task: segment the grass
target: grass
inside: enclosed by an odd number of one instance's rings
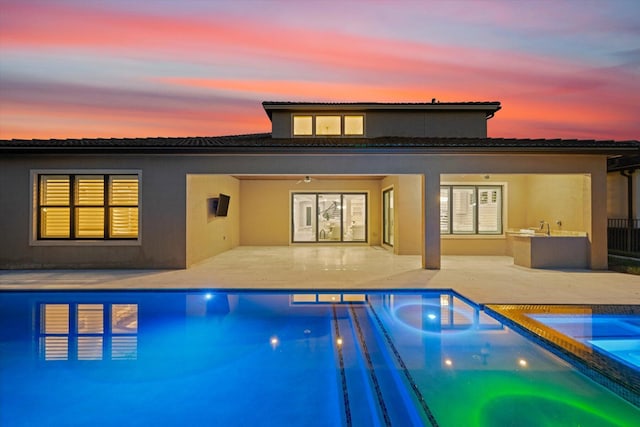
[[[608,260],[609,266],[609,270],[615,271],[629,274],[640,275],[640,260],[638,259],[623,257],[621,256],[609,255]]]

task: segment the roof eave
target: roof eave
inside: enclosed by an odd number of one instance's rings
[[[301,147],[274,144],[270,146],[225,146],[179,147],[173,146],[157,147],[20,147],[0,148],[0,153],[19,155],[52,155],[61,154],[94,155],[127,154],[135,155],[142,154],[154,154],[158,155],[169,154],[191,155],[208,154],[222,155],[227,154],[374,154],[510,154],[514,155],[525,154],[568,154],[601,155],[611,156],[616,155],[637,155],[639,149],[626,147],[588,147],[584,148],[568,147],[515,147],[511,146],[499,147],[481,147],[477,146],[461,147],[412,147],[370,146],[362,145],[329,147],[325,146],[311,147],[307,146]]]
[[[416,111],[484,111],[487,117],[492,116],[502,108],[499,101],[482,102],[456,103],[442,103],[438,102],[428,103],[370,103],[366,102],[358,103],[293,103],[266,101],[262,103],[264,110],[271,121],[273,111],[305,112],[310,111]]]

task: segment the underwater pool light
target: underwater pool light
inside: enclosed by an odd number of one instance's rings
[[[341,337],[337,338],[336,342],[338,346],[341,346],[343,343],[343,341]]]
[[[204,296],[206,300],[208,300],[212,299],[213,295],[210,293],[206,293]]]
[[[431,320],[434,320],[438,317],[435,314],[431,313],[430,312],[427,316],[427,318]]]
[[[518,360],[518,364],[522,367],[526,367],[528,364],[528,363],[525,359],[521,358]]]
[[[279,338],[278,340],[277,336],[272,336],[270,339],[270,343],[273,349],[275,350],[275,349],[279,344]]]

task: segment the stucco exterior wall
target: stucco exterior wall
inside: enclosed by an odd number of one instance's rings
[[[424,178],[421,197],[428,202],[421,220],[424,241],[422,245],[423,263],[426,268],[440,268],[439,202],[440,177],[444,174],[551,174],[590,175],[581,185],[590,194],[584,200],[583,226],[589,237],[590,267],[598,269],[607,267],[607,208],[606,195],[607,183],[605,155],[457,154],[383,153],[320,154],[303,155],[274,154],[270,155],[92,155],[5,156],[0,159],[0,233],[3,243],[0,247],[0,268],[38,268],[51,267],[184,268],[187,264],[186,231],[187,215],[187,174],[239,175],[243,174],[274,175],[292,174],[301,175],[417,175]],[[30,246],[31,226],[29,222],[32,192],[29,181],[31,169],[134,169],[142,171],[141,196],[141,240],[138,246],[112,246],[80,245],[75,242],[66,242],[61,246]],[[369,243],[376,244],[380,241],[380,184],[370,187],[368,182],[364,187],[370,188],[369,201],[370,229]],[[255,227],[245,215],[246,209],[257,209],[256,215],[274,205],[271,201],[244,206],[242,201],[254,199],[244,194],[245,186],[240,182],[240,244],[247,244],[244,227]],[[545,180],[546,184],[530,184],[536,194],[526,196],[539,201],[548,198],[552,187],[561,186],[552,180]],[[534,211],[525,222],[555,217],[564,213]],[[356,181],[334,185],[341,190],[358,189]],[[289,219],[287,210],[283,227],[288,227],[283,236],[288,236]],[[260,226],[269,226],[271,222],[267,221]],[[288,199],[284,206],[288,209]]]
[[[187,178],[187,217],[186,221],[187,231],[187,267],[200,261],[231,249],[239,245],[240,237],[240,180],[227,175],[199,175],[189,174]],[[231,197],[227,217],[217,217],[212,210],[211,198],[219,197],[220,192]]]
[[[549,223],[552,230],[587,231],[588,221],[585,210],[589,211],[590,205],[588,196],[590,192],[590,183],[588,177],[581,175],[563,175],[551,174],[549,175],[531,175],[527,177],[527,213],[526,220],[529,227],[536,226],[543,220]],[[556,221],[561,221],[562,225],[558,225]]]
[[[487,121],[485,112],[479,111],[359,111],[353,113],[365,113],[365,137],[372,138],[387,136],[412,137],[487,137]],[[289,138],[293,136],[291,128],[292,124],[292,112],[280,111],[273,111],[272,116],[272,134],[274,138]],[[324,115],[338,114],[344,114],[344,111],[296,111],[295,114],[309,114],[316,113]]]
[[[171,160],[156,157],[120,156],[43,156],[39,158],[13,157],[9,159],[0,159],[0,238],[0,268],[183,268],[185,264],[185,187],[185,174],[181,169],[172,167]],[[33,230],[31,219],[35,214],[34,191],[30,183],[32,170],[53,170],[61,171],[96,170],[141,170],[140,197],[140,242],[64,241],[46,241],[32,242]]]
[[[367,112],[366,117],[366,136],[372,138],[386,136],[431,137],[486,137],[487,132],[485,112],[405,112],[401,113],[387,112]]]
[[[381,191],[391,187],[394,189],[394,239],[393,252],[398,255],[421,255],[422,249],[422,177],[418,175],[395,175],[387,176],[382,182]],[[382,216],[382,202],[379,207]],[[380,225],[380,233],[382,233],[382,222]]]
[[[368,245],[380,245],[380,179],[354,179],[340,180],[314,177],[310,183],[298,183],[299,179],[244,179],[240,181],[241,202],[240,209],[240,244],[253,246],[268,245],[291,245],[291,193],[296,192],[366,192],[368,196]]]
[[[608,195],[607,204],[607,214],[608,218],[617,219],[628,219],[628,195],[627,191],[628,179],[619,172],[612,172],[607,175],[607,191]],[[632,202],[633,206],[633,219],[640,219],[640,173],[636,171],[632,176],[633,198]]]
[[[272,138],[290,138],[292,135],[292,116],[290,112],[274,111],[272,114]]]

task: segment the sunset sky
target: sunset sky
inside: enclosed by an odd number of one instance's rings
[[[441,101],[500,101],[503,107],[489,123],[490,137],[551,138],[640,139],[640,0],[441,1],[360,1],[312,0],[308,1],[102,0],[0,1],[0,139],[23,138],[206,136],[268,132],[271,125],[261,106],[262,101],[312,101],[429,102],[433,97]]]

